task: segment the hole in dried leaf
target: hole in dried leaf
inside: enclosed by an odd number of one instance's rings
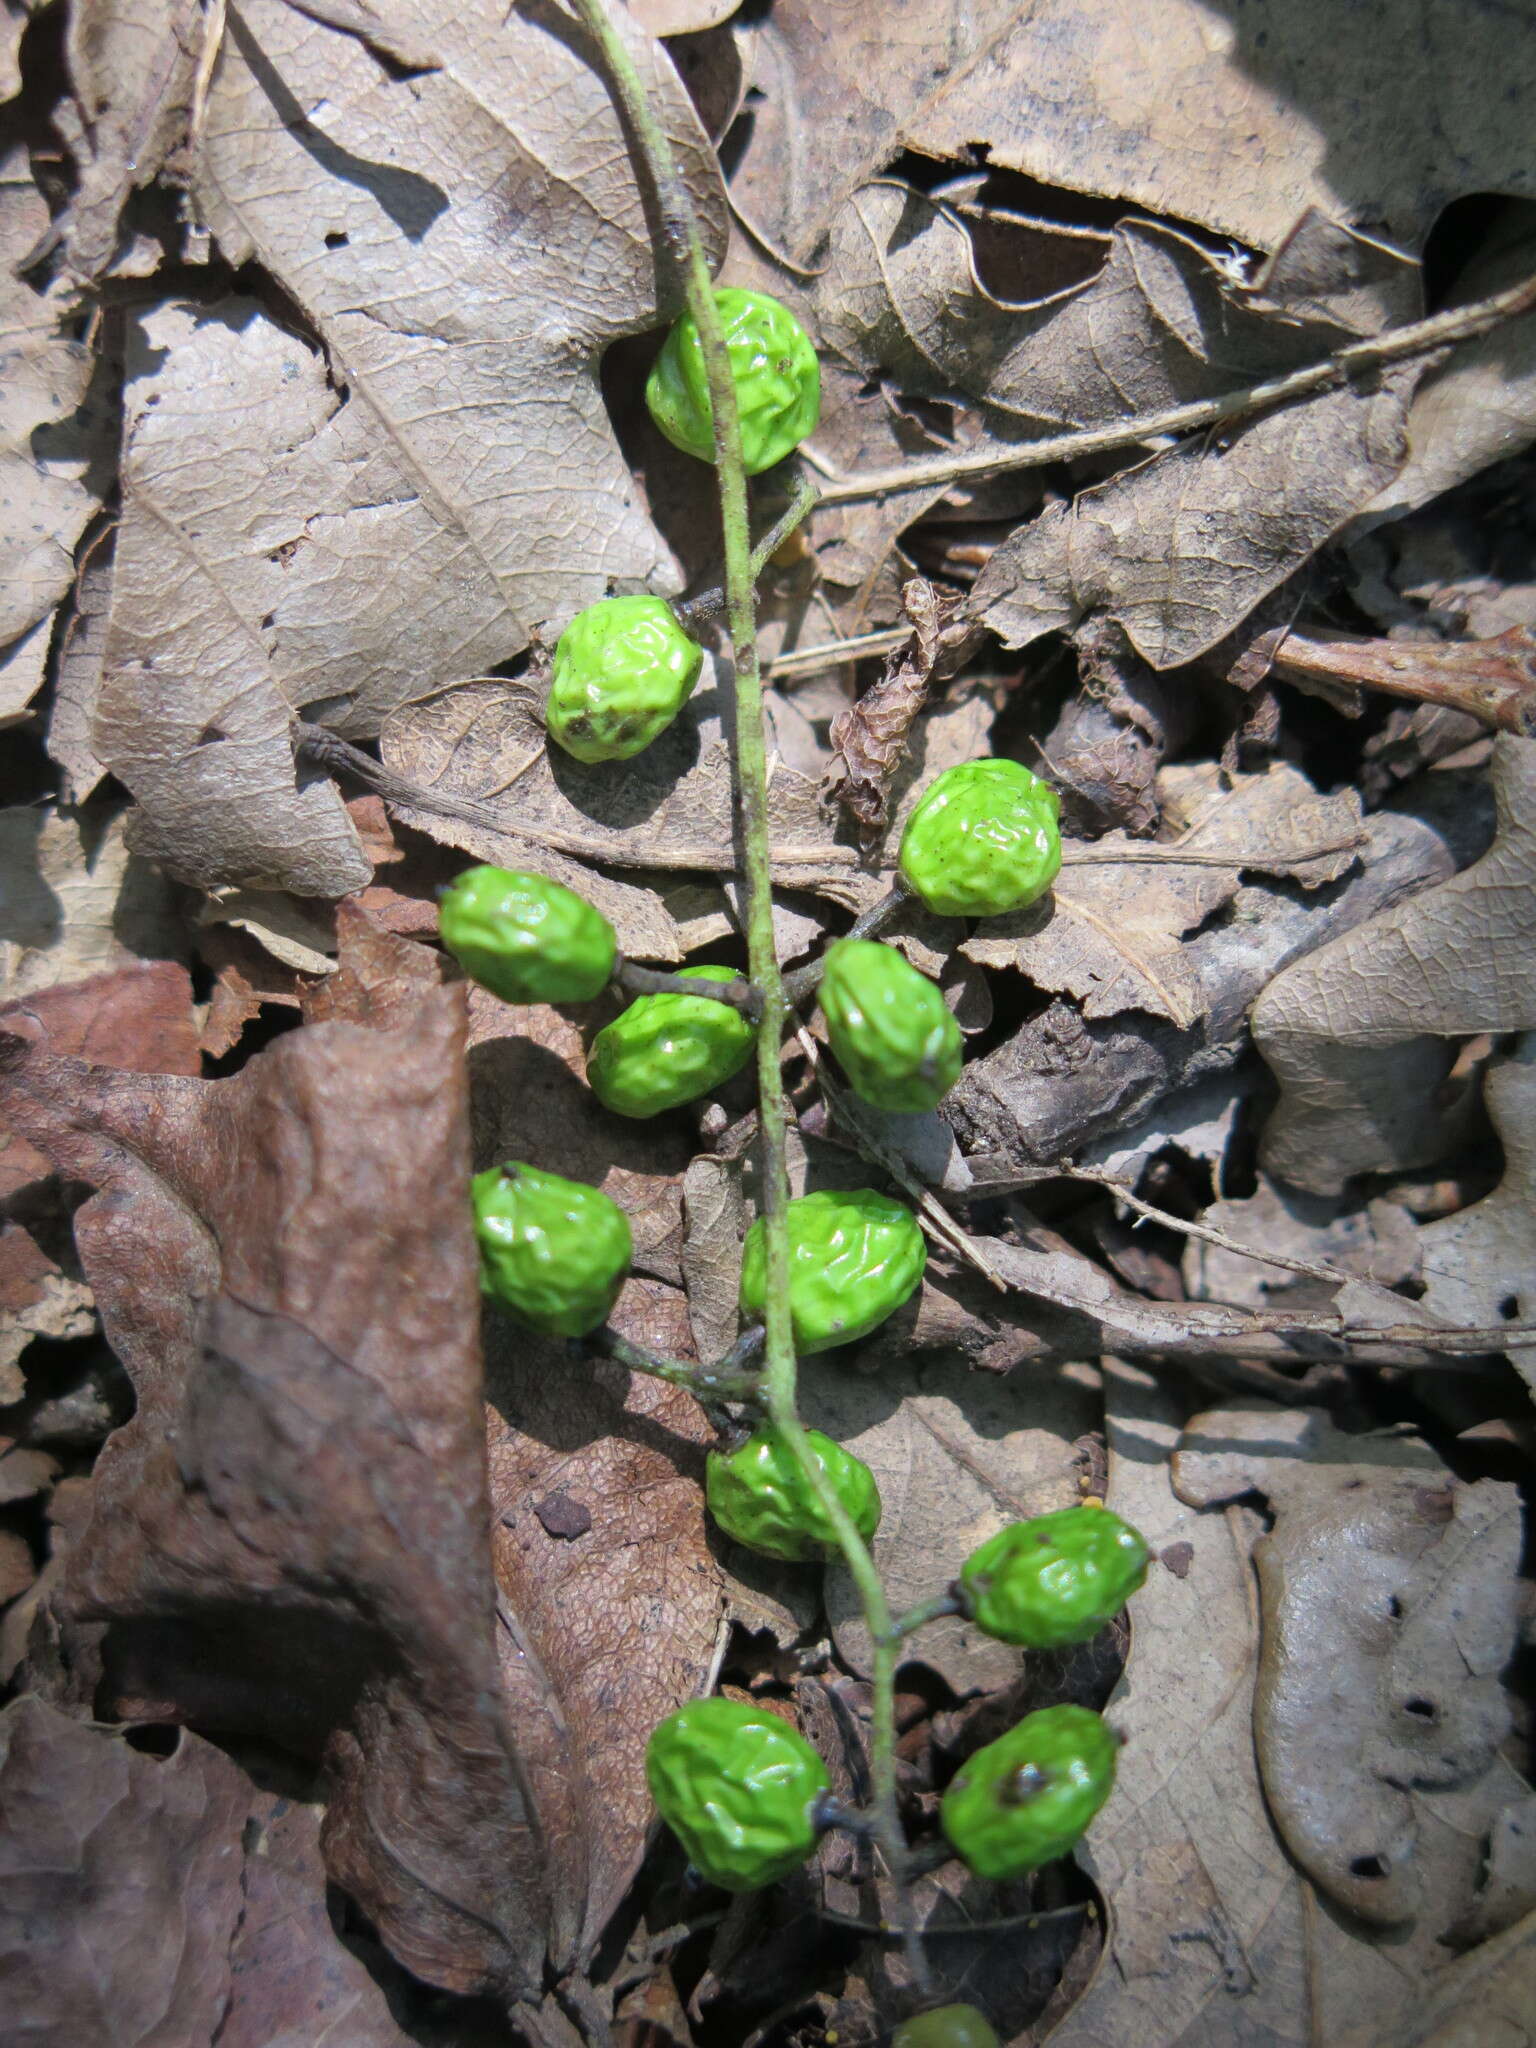
[[[1498,1305],[1498,1313],[1501,1320],[1512,1321],[1519,1319],[1520,1306],[1518,1297],[1514,1294],[1509,1294],[1501,1299]]]
[[[1384,1879],[1387,1875],[1386,1862],[1378,1855],[1373,1854],[1352,1858],[1349,1868],[1352,1875],[1369,1879]]]
[[[1438,1707],[1431,1701],[1418,1695],[1403,1701],[1403,1707],[1405,1712],[1418,1718],[1430,1721],[1438,1719]]]
[[[349,236],[346,231],[334,230],[326,233],[324,237],[324,242],[327,249],[339,249],[349,245]]]

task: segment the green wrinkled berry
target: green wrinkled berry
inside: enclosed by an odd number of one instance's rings
[[[968,1557],[957,1582],[964,1612],[987,1634],[1008,1643],[1036,1649],[1057,1648],[1087,1640],[1113,1617],[1145,1580],[1150,1553],[1140,1534],[1103,1506],[1079,1506],[1007,1526]]]
[[[706,1467],[706,1500],[715,1521],[731,1539],[763,1555],[798,1562],[824,1558],[836,1545],[836,1537],[827,1514],[784,1442],[765,1424],[730,1454],[711,1453]],[[807,1437],[821,1470],[867,1543],[880,1521],[881,1503],[875,1477],[862,1460],[818,1431],[807,1430]]]
[[[545,715],[548,734],[568,753],[584,763],[629,759],[651,744],[670,725],[692,693],[701,672],[704,650],[684,632],[670,606],[657,597],[641,595],[603,599],[581,611],[563,631],[555,649]]]
[[[911,966],[896,948],[876,941],[843,938],[827,949],[819,995],[831,1046],[857,1095],[873,1105],[889,1112],[917,1112],[932,1109],[958,1080],[963,1058],[962,1035],[936,983]]]
[[[605,1322],[631,1265],[632,1241],[627,1215],[599,1189],[518,1162],[474,1175],[471,1186],[483,1290],[529,1328],[548,1335],[580,1337]]]
[[[791,1725],[770,1712],[722,1697],[693,1702],[663,1720],[651,1734],[646,1753],[646,1777],[657,1809],[706,1881],[736,1893],[759,1889],[784,1876],[813,1853],[819,1832],[815,1816],[817,1803],[829,1789],[829,1774],[820,1756]]]
[[[943,1829],[956,1852],[974,1874],[995,1881],[1016,1878],[1067,1853],[1087,1829],[1113,1789],[1119,1746],[1103,1718],[1079,1706],[1062,1705],[1035,1712],[966,1761],[943,1797],[941,1812]]]
[[[711,998],[667,992],[640,996],[594,1038],[587,1066],[587,1079],[603,1105],[628,1118],[648,1118],[698,1098],[734,1076],[750,1058],[755,1041],[755,1027],[741,1011]],[[741,978],[727,967],[697,966],[680,970],[684,977],[726,982]]]
[[[1007,759],[985,759],[960,764],[940,773],[911,814],[904,829],[899,856],[900,873],[911,890],[935,913],[960,917],[998,916],[1025,908],[1046,892],[1061,868],[1057,791],[1021,764]]]
[[[784,458],[816,427],[820,409],[820,372],[816,353],[802,325],[786,307],[766,293],[722,287],[714,295],[724,333],[739,408],[746,473],[759,474]],[[674,324],[646,383],[646,403],[657,426],[676,447],[707,462],[714,459],[713,416],[702,344],[691,315],[685,314]]]
[[[999,2037],[987,2018],[976,2007],[965,2004],[952,2004],[914,2016],[897,2026],[892,2036],[892,2048],[1001,2048]]]
[[[471,977],[503,1000],[514,1003],[590,1001],[611,979],[617,952],[615,933],[606,918],[574,892],[543,876],[486,865],[467,869],[444,891],[438,915],[442,943]]]
[[[850,1343],[868,1334],[905,1302],[920,1282],[926,1262],[925,1242],[914,1214],[904,1204],[870,1189],[816,1192],[789,1201],[787,1215],[790,1257],[790,1305],[795,1347],[802,1356]],[[739,1301],[742,1313],[750,1321],[762,1320],[767,1286],[764,1226],[760,1218],[748,1231],[744,1245]]]

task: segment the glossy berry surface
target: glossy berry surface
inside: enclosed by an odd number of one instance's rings
[[[648,1118],[698,1098],[733,1076],[750,1059],[755,1041],[754,1027],[742,1012],[710,998],[664,992],[640,996],[594,1038],[587,1066],[587,1079],[603,1105],[629,1118]],[[705,965],[681,969],[683,977],[725,982],[739,978],[731,968]]]
[[[444,892],[439,907],[440,935],[445,946],[470,976],[504,1001],[514,1003],[587,1001],[599,994],[612,976],[617,950],[615,935],[606,918],[574,892],[543,876],[486,865],[465,870]]]
[[[1079,1506],[1007,1526],[977,1549],[962,1566],[959,1584],[965,1612],[987,1634],[1007,1643],[1037,1649],[1057,1648],[1087,1640],[1113,1617],[1145,1580],[1150,1553],[1140,1534],[1105,1507]]]
[[[892,2048],[1001,2048],[999,2036],[985,2016],[973,2005],[953,2004],[919,2014],[897,2026],[892,2036]]]
[[[657,1810],[682,1843],[693,1865],[711,1883],[736,1893],[755,1890],[775,1882],[806,1859],[816,1846],[815,1805],[830,1786],[826,1764],[795,1728],[771,1712],[721,1697],[690,1703],[661,1722],[653,1732],[646,1751],[646,1776]]]
[[[902,1203],[868,1188],[849,1191],[821,1191],[790,1200],[787,1212],[790,1258],[790,1303],[795,1347],[802,1356],[852,1342],[868,1334],[904,1303],[921,1281],[927,1252],[915,1215]],[[760,1218],[748,1231],[744,1244],[739,1303],[745,1319],[761,1321],[767,1289],[765,1229]]]
[[[513,1163],[475,1175],[471,1183],[476,1235],[480,1251],[482,1289],[527,1327],[545,1334],[569,1337],[582,1336],[605,1321],[628,1273],[632,1254],[631,1231],[626,1213],[599,1189],[524,1164]]]
[[[896,948],[871,940],[841,939],[827,950],[819,996],[831,1046],[856,1094],[873,1105],[888,1112],[919,1112],[933,1108],[957,1081],[964,1057],[961,1034],[937,984],[911,966]]]
[[[683,631],[670,607],[659,598],[642,595],[602,599],[577,615],[560,636],[553,659],[550,690],[545,713],[547,733],[565,751],[586,764],[631,758],[651,744],[673,721],[699,681],[704,650]]]
[[[825,1511],[791,1454],[773,1430],[765,1424],[730,1454],[711,1453],[706,1467],[706,1500],[715,1521],[731,1539],[760,1554],[795,1562],[824,1558],[836,1545],[836,1537]],[[880,1521],[881,1503],[875,1477],[862,1460],[817,1430],[806,1434],[824,1475],[866,1541],[873,1535]]]
[[[1029,906],[1049,889],[1060,869],[1059,802],[1055,789],[1021,764],[1005,759],[985,759],[960,764],[939,775],[910,815],[901,838],[899,872],[913,892],[935,913],[960,917],[1003,915]]]
[[[1112,1792],[1119,1745],[1102,1717],[1078,1706],[1062,1705],[1035,1712],[966,1761],[942,1798],[942,1827],[954,1849],[973,1873],[995,1882],[1018,1877],[1067,1853],[1080,1838]]]
[[[715,292],[740,413],[746,473],[757,474],[783,459],[816,427],[820,409],[820,373],[816,353],[802,325],[786,307],[766,293],[725,287]],[[713,417],[702,345],[692,316],[684,314],[673,326],[646,383],[646,402],[656,425],[676,447],[707,462],[714,459]]]

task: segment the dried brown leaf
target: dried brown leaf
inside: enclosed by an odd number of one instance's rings
[[[8,902],[5,935],[0,944],[0,989],[7,998],[90,977],[144,959],[183,959],[188,941],[173,890],[150,864],[127,851],[122,817],[112,818],[104,828],[49,806],[19,806],[0,812],[0,889]]]
[[[1190,1032],[1166,1023],[1083,1019],[1075,1005],[1060,999],[996,1050],[969,1063],[941,1112],[957,1133],[979,1179],[1028,1174],[1092,1142],[1132,1129],[1150,1115],[1161,1098],[1213,1068],[1233,1064],[1247,1041],[1249,1005],[1281,967],[1411,891],[1446,875],[1452,863],[1439,836],[1417,820],[1381,813],[1369,820],[1356,872],[1307,895],[1282,881],[1247,883],[1236,892],[1227,917],[1185,943],[1181,957],[1196,978],[1202,1013]]]
[[[1376,1167],[1423,1163],[1433,1157],[1444,1119],[1432,1118],[1429,1132],[1403,1096],[1403,1060],[1416,1060],[1415,1078],[1433,1074],[1441,1055],[1428,1037],[1524,1028],[1536,1015],[1536,929],[1529,914],[1536,876],[1536,741],[1499,734],[1491,763],[1499,832],[1491,849],[1472,866],[1349,930],[1275,977],[1253,1007],[1253,1037],[1282,1084],[1282,1096],[1265,1133],[1263,1156],[1269,1171],[1313,1192],[1336,1192],[1350,1175]]]
[[[211,54],[206,45],[222,19],[193,0],[87,0],[69,16],[67,52],[73,99],[55,113],[75,158],[77,183],[67,208],[50,226],[41,248],[62,245],[64,263],[76,280],[93,281],[110,266],[119,246],[119,216],[131,193],[154,182],[187,142],[201,76]]]
[[[725,1604],[721,1575],[708,1549],[702,1497],[703,1451],[715,1434],[690,1395],[640,1376],[571,1358],[557,1342],[534,1339],[496,1321],[488,1332],[488,1436],[502,1679],[520,1728],[543,1730],[522,1748],[549,1858],[553,1954],[559,1964],[589,1953],[635,1876],[654,1817],[642,1769],[645,1744],[657,1721],[707,1688]],[[615,1327],[666,1355],[689,1355],[683,1295],[654,1281],[631,1280],[614,1315]],[[574,1536],[551,1530],[540,1507],[554,1488],[583,1513],[589,1526]]]
[[[1191,1422],[1174,1463],[1174,1487],[1194,1505],[1211,1506],[1257,1491],[1269,1500],[1276,1526],[1254,1546],[1265,1624],[1254,1724],[1267,1800],[1292,1854],[1330,1898],[1372,1926],[1394,1926],[1422,1915],[1439,1932],[1469,1904],[1479,1869],[1478,1843],[1510,1795],[1510,1775],[1495,1764],[1511,1715],[1499,1680],[1517,1635],[1520,1520],[1517,1489],[1501,1482],[1458,1483],[1421,1441],[1400,1435],[1345,1437],[1317,1411],[1269,1409],[1209,1410]]]
[[[1351,386],[1257,418],[1224,432],[1214,447],[1198,436],[1040,516],[997,549],[975,586],[971,611],[1014,648],[1100,612],[1117,621],[1154,670],[1194,660],[1230,633],[1259,602],[1297,570],[1395,474],[1403,458],[1403,414],[1418,366],[1386,373],[1371,390]]]
[[[1424,1279],[1423,1305],[1446,1321],[1486,1327],[1505,1320],[1536,1318],[1536,1074],[1536,1034],[1526,1033],[1507,1057],[1491,1065],[1485,1081],[1485,1104],[1504,1151],[1504,1174],[1496,1190],[1479,1202],[1422,1226],[1419,1233]],[[1510,1354],[1536,1395],[1536,1346],[1515,1347]]]
[[[955,672],[974,647],[975,631],[955,619],[960,600],[921,577],[902,585],[902,607],[913,628],[908,641],[888,657],[882,677],[855,705],[832,721],[831,737],[834,754],[828,777],[829,790],[858,823],[867,848],[877,841],[886,821],[889,784],[904,755],[909,731],[924,703],[931,683]]]
[[[45,2048],[111,2041],[127,2048],[200,2048],[214,2039],[230,1990],[229,1950],[243,1907],[241,1829],[252,1801],[249,1780],[226,1756],[195,1735],[183,1734],[174,1755],[162,1760],[136,1752],[124,1740],[61,1715],[36,1697],[23,1697],[0,1715],[0,1962],[8,1982],[6,2029]]]
[[[19,146],[0,157],[0,503],[7,508],[0,544],[0,726],[20,716],[43,679],[49,638],[46,622],[74,578],[73,549],[97,505],[88,476],[98,426],[83,411],[92,372],[92,355],[65,330],[68,309],[63,290],[40,293],[14,269],[48,226],[48,207],[32,179],[26,150]]]
[[[288,1033],[227,1082],[138,1078],[55,1058],[11,1039],[4,1112],[68,1174],[100,1190],[76,1215],[76,1238],[111,1340],[134,1380],[139,1407],[97,1464],[95,1513],[68,1556],[57,1608],[68,1623],[105,1622],[103,1692],[126,1717],[206,1716],[323,1752],[331,1784],[325,1847],[330,1875],[354,1893],[401,1959],[430,1981],[515,1995],[537,1982],[546,1911],[529,1816],[497,1695],[485,1522],[475,1251],[461,1192],[469,1161],[460,997],[427,989],[413,1018],[390,1031],[334,1022]]]

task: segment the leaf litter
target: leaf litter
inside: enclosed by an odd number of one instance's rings
[[[39,2038],[257,2044],[326,2016],[357,2042],[873,2041],[925,1997],[883,1928],[897,1905],[863,1852],[834,1838],[810,1875],[713,1918],[656,1837],[640,1761],[653,1722],[715,1684],[803,1721],[852,1795],[868,1765],[867,1635],[841,1573],[750,1558],[709,1529],[700,1480],[717,1421],[686,1394],[481,1316],[459,1183],[470,1166],[521,1156],[602,1186],[629,1214],[637,1255],[614,1324],[672,1358],[716,1358],[733,1340],[740,1239],[753,1210],[751,1089],[642,1125],[610,1117],[584,1087],[585,1049],[608,1008],[512,1008],[444,981],[433,896],[469,857],[542,871],[597,902],[633,959],[739,961],[741,907],[723,656],[664,741],[618,774],[547,750],[540,711],[547,652],[570,614],[605,591],[707,592],[720,568],[700,470],[661,445],[626,389],[676,297],[609,93],[562,10],[245,1],[222,11],[79,0],[59,19],[3,12],[25,142],[0,167],[4,257],[0,711],[18,743],[4,773],[0,1156],[0,1672],[0,1946],[44,1912],[56,1948],[17,1961]],[[971,1058],[937,1116],[861,1111],[813,1040],[791,1041],[797,1186],[897,1185],[932,1230],[924,1287],[882,1332],[806,1372],[806,1411],[878,1470],[887,1513],[875,1550],[898,1606],[929,1598],[1003,1521],[1101,1494],[1153,1542],[1148,1587],[1091,1653],[1027,1662],[952,1617],[916,1641],[900,1676],[902,1800],[922,1838],[966,1749],[1047,1698],[1103,1705],[1125,1739],[1119,1791],[1072,1862],[998,1893],[950,1860],[917,1888],[935,1993],[976,1999],[1011,2044],[1330,2040],[1375,2048],[1524,2014],[1532,1978],[1528,1683],[1513,1655],[1525,1606],[1514,1482],[1529,1458],[1533,1307],[1529,698],[1530,184],[1518,96],[1536,44],[1444,4],[1396,43],[1369,16],[1223,21],[1180,0],[1150,29],[1118,0],[905,8],[875,38],[846,10],[665,4],[628,25],[725,275],[790,303],[820,346],[826,402],[805,458],[825,500],[764,577],[777,932],[801,961],[888,887],[905,815],[941,767],[997,750],[1059,781],[1067,833],[1061,882],[1040,909],[969,929],[907,909],[888,934],[957,1004]]]

